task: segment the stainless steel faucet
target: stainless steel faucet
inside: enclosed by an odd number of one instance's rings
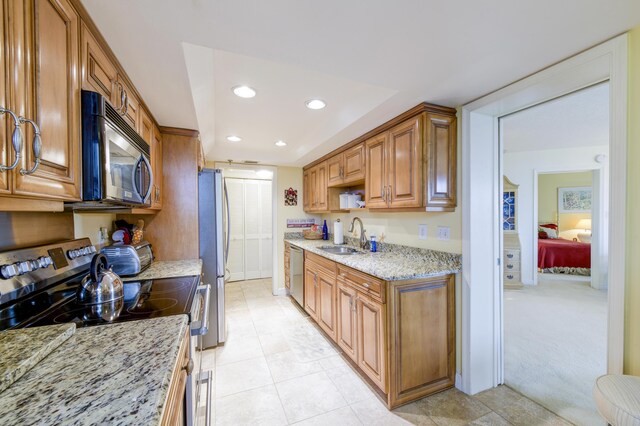
[[[364,228],[362,220],[358,217],[354,217],[350,225],[349,232],[353,233],[356,220],[359,222],[361,231],[360,234],[360,248],[366,250],[369,248],[369,244],[370,244],[366,237],[366,231]]]

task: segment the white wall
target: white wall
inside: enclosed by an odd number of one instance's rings
[[[536,239],[537,225],[534,199],[536,198],[534,177],[537,172],[579,171],[599,169],[603,166],[595,161],[595,157],[600,154],[608,155],[608,146],[603,146],[536,151],[528,151],[508,153],[504,153],[504,173],[514,184],[519,185],[518,192],[518,209],[517,216],[519,235],[521,243],[521,253],[522,283],[527,284],[534,284],[537,267],[534,263],[534,250],[537,245]],[[608,187],[608,170],[605,166],[603,170],[603,179]]]

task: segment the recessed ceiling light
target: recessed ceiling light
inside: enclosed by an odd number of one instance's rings
[[[231,142],[238,142],[242,140],[243,139],[239,137],[234,135],[230,135],[232,136],[227,136],[227,138],[226,139]]]
[[[279,147],[283,147],[287,145],[284,141],[280,140],[276,142],[275,145]]]
[[[242,98],[252,98],[256,96],[256,91],[252,88],[248,86],[244,85],[239,85],[241,86],[235,86],[233,89],[234,94]]]
[[[307,108],[315,110],[323,109],[326,105],[327,104],[323,101],[319,99],[313,99],[306,102],[306,104]]]

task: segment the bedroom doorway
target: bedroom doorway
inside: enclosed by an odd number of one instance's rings
[[[505,261],[503,267],[504,383],[576,425],[605,425],[595,407],[591,392],[596,378],[607,372],[607,284],[608,232],[609,82],[603,82],[553,99],[499,119],[500,139],[503,150],[502,163],[503,179],[502,237]]]

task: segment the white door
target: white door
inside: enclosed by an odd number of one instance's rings
[[[226,178],[229,193],[230,213],[232,221],[228,266],[230,273],[229,281],[246,280],[271,277],[273,260],[272,241],[272,181],[232,178]]]

